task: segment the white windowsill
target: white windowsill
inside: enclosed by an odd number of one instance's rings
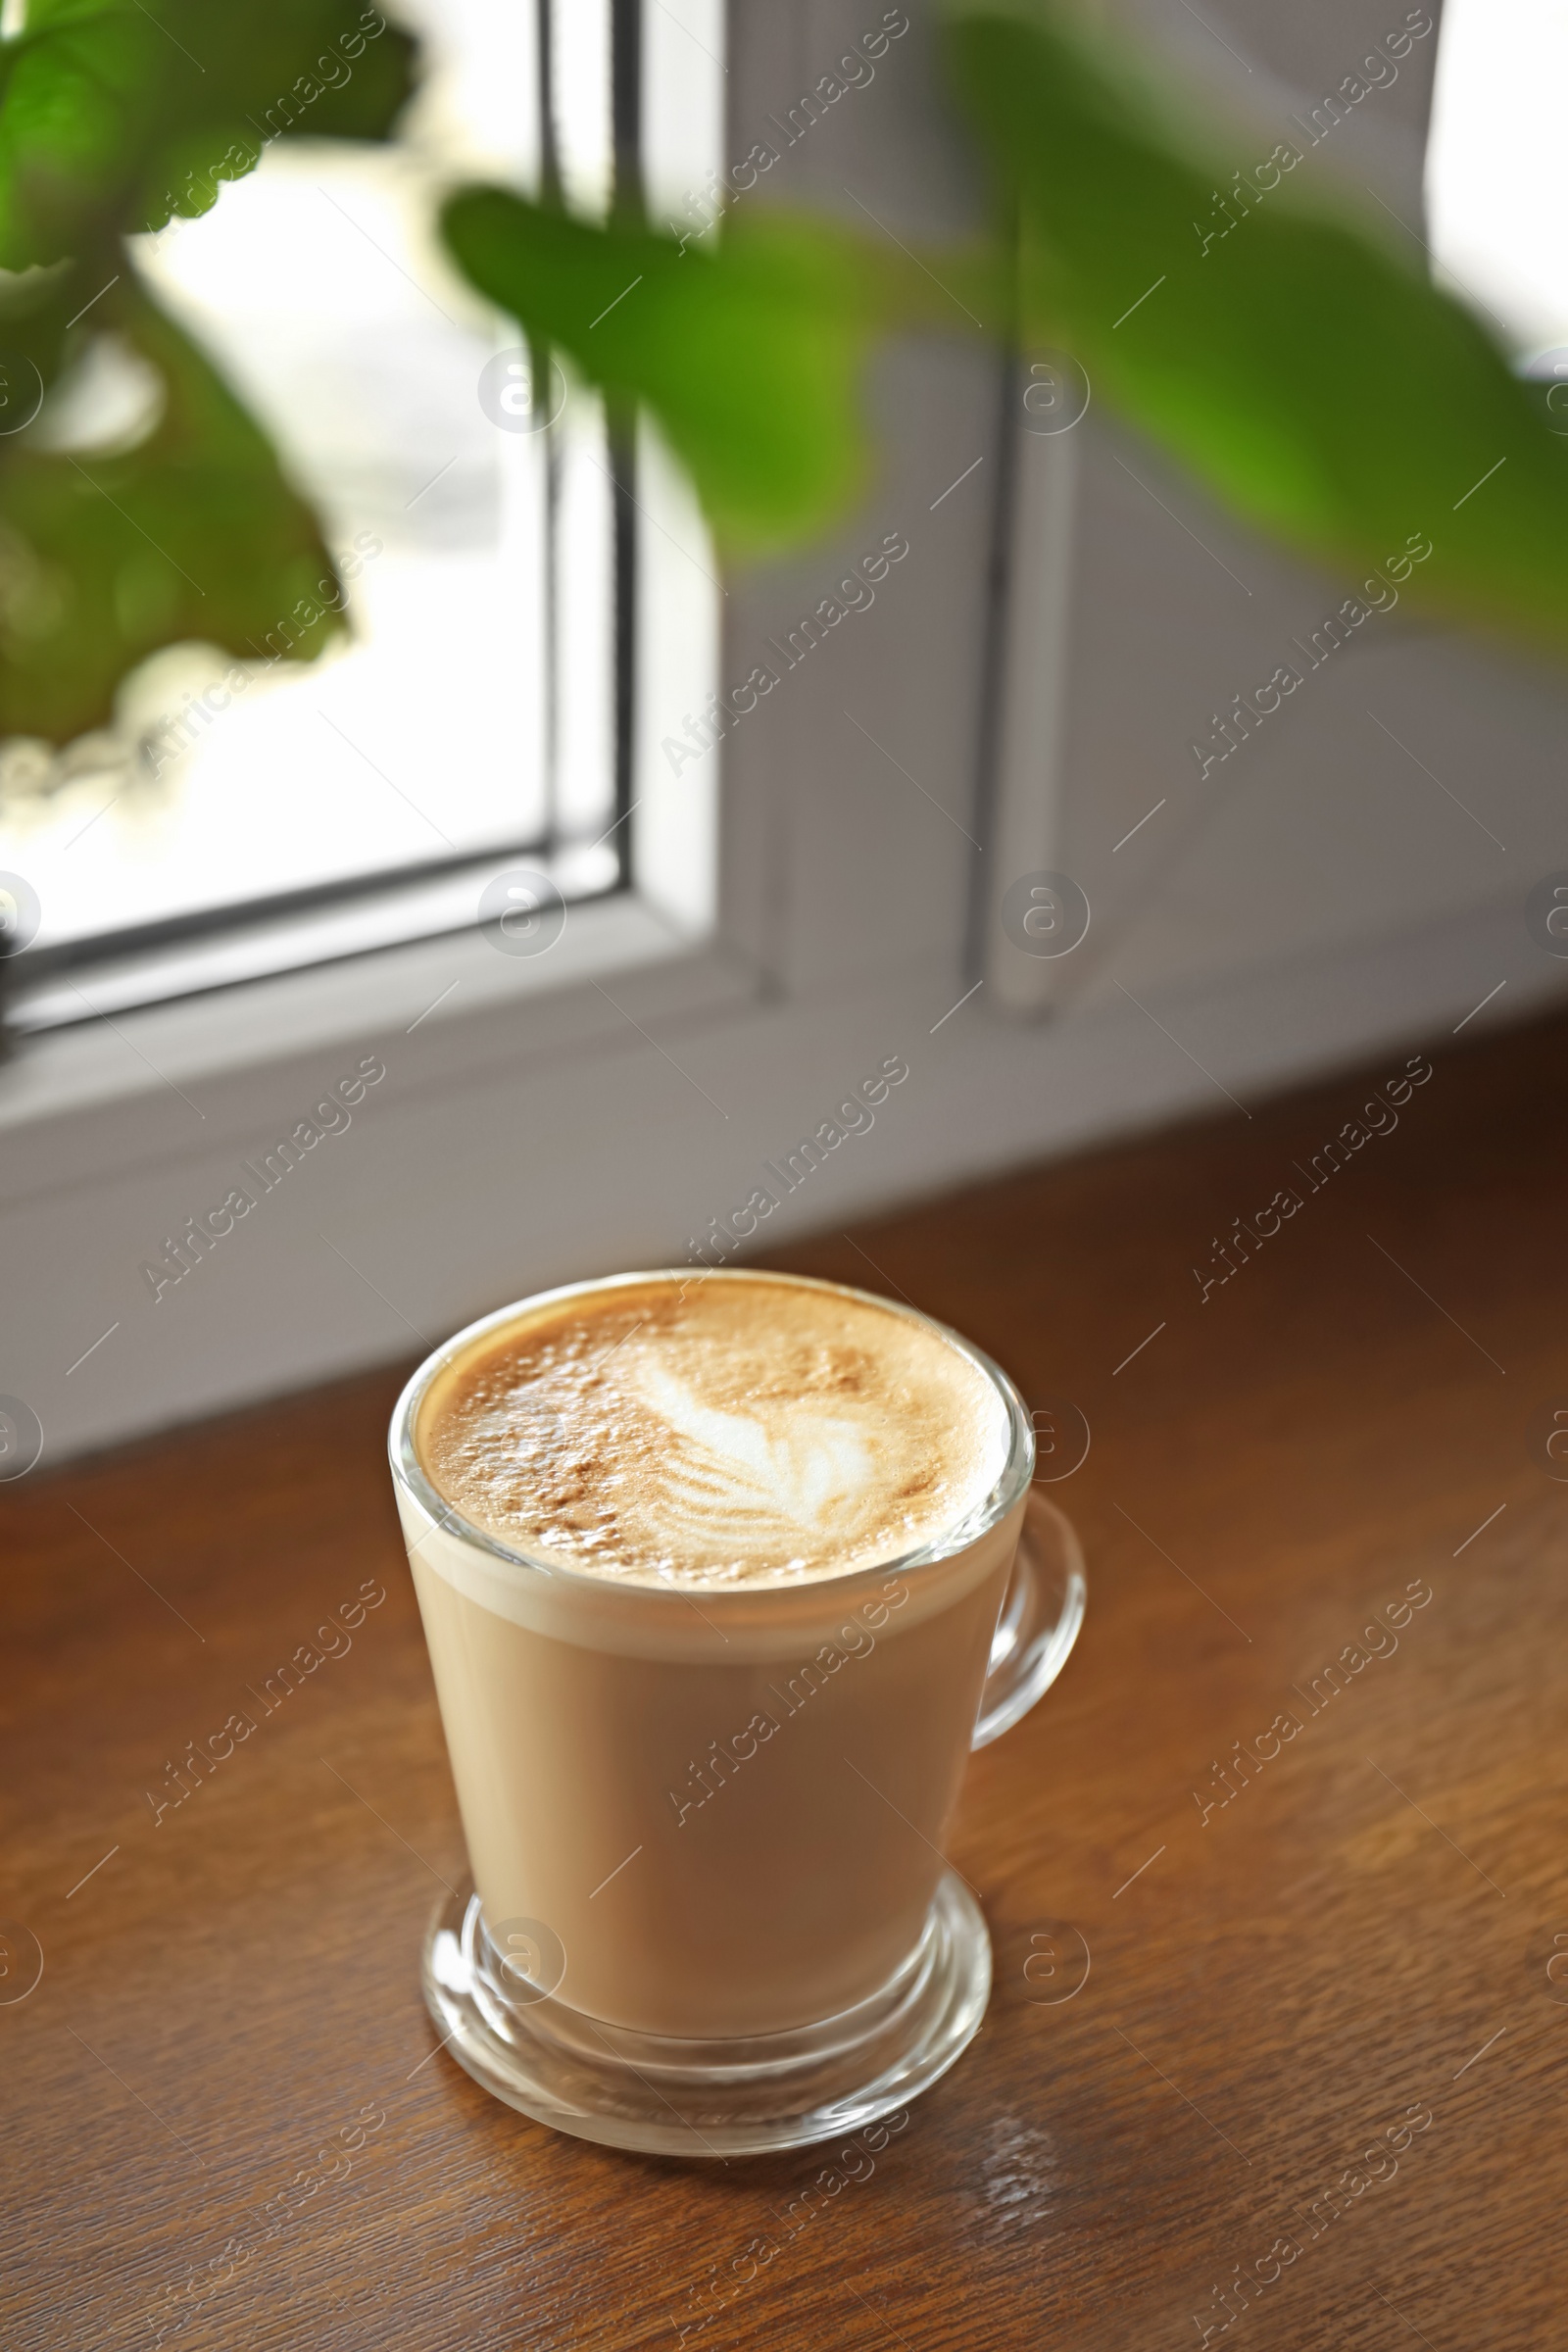
[[[576,1052],[644,1020],[740,1003],[755,992],[757,981],[737,957],[688,935],[634,891],[569,907],[562,935],[546,953],[529,957],[504,955],[476,928],[252,982],[25,1039],[0,1070],[0,1130],[8,1137],[0,1198],[12,1200],[85,1169],[65,1164],[62,1140],[83,1117],[134,1156],[138,1108],[153,1108],[168,1151],[163,1114],[176,1095],[190,1098],[208,1147],[254,1120],[270,1074],[370,1039],[409,1038],[408,1057],[425,1077],[472,1069],[500,1054],[509,1061],[567,1046]],[[635,972],[635,994],[614,985]]]

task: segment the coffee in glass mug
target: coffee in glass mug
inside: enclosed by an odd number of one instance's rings
[[[950,2066],[977,2028],[990,1985],[989,1942],[978,1904],[941,1851],[970,1747],[1007,1727],[1059,1671],[1083,1614],[1082,1566],[1067,1523],[1031,1492],[1034,1432],[1013,1385],[973,1347],[918,1312],[839,1285],[760,1272],[684,1270],[622,1276],[551,1292],[483,1319],[430,1357],[407,1388],[392,1424],[392,1465],[472,1871],[473,1888],[438,1911],[425,1942],[425,1995],[454,2055],[489,2089],[542,2122],[612,2144],[702,2156],[803,2145],[889,2113]]]

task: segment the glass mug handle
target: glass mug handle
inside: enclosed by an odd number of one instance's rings
[[[997,1626],[971,1745],[976,1750],[992,1742],[1020,1720],[1057,1678],[1075,1643],[1086,1612],[1086,1583],[1083,1556],[1075,1532],[1063,1513],[1035,1491],[1028,1497],[1016,1555]]]

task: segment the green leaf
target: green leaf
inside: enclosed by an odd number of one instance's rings
[[[279,135],[383,138],[411,90],[414,42],[363,0],[159,0],[152,11],[131,0],[29,0],[25,29],[0,46],[0,268],[20,270],[103,246],[108,235],[160,227],[174,214],[193,216],[211,207],[220,182],[251,171],[267,144]]]
[[[161,646],[193,640],[216,645],[242,660],[315,656],[343,625],[335,570],[311,514],[285,481],[270,443],[195,347],[146,299],[129,289],[100,306],[111,321],[158,370],[166,387],[163,413],[149,438],[123,455],[68,455],[37,447],[24,432],[0,449],[0,733],[33,734],[60,741],[109,721],[122,676]]]
[[[441,220],[448,247],[471,283],[533,335],[566,352],[583,377],[610,394],[647,402],[689,470],[714,531],[731,546],[758,550],[819,530],[850,501],[863,480],[867,455],[859,412],[858,377],[873,336],[902,314],[928,308],[928,296],[910,291],[904,270],[880,267],[860,241],[830,226],[768,214],[728,225],[716,254],[625,225],[602,228],[536,206],[502,188],[475,188],[451,198]]]
[[[276,136],[384,138],[413,87],[414,41],[364,0],[230,0],[220,10],[196,0],[29,0],[24,32],[0,44],[0,729],[63,739],[108,720],[121,677],[157,648],[195,638],[244,658],[310,658],[342,627],[337,578],[312,514],[286,482],[269,441],[201,354],[139,289],[123,236],[210,209],[223,180],[246,173]],[[140,447],[100,457],[51,453],[39,433],[17,429],[30,384],[49,386],[98,330],[119,329],[161,373],[166,397],[161,420]]]
[[[1561,644],[1568,625],[1568,444],[1542,421],[1538,403],[1469,314],[1384,247],[1381,234],[1298,201],[1281,159],[1278,187],[1255,188],[1268,140],[1222,155],[1162,108],[1113,50],[1040,1],[971,0],[956,9],[949,38],[962,99],[1022,223],[1021,300],[1025,334],[1071,349],[1102,398],[1166,447],[1238,513],[1312,556],[1359,568],[1384,564],[1414,534],[1435,551],[1405,584],[1412,595]],[[1216,201],[1238,168],[1252,175],[1253,198],[1233,200],[1234,226]]]

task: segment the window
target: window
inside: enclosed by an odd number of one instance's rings
[[[0,1246],[8,1270],[4,1388],[39,1419],[48,1460],[411,1352],[506,1298],[606,1267],[680,1263],[890,1054],[907,1060],[911,1082],[777,1206],[766,1247],[1023,1160],[1196,1110],[1233,1117],[1290,1079],[1516,1016],[1562,981],[1519,921],[1519,874],[1558,862],[1563,693],[1428,627],[1398,630],[1329,666],[1292,723],[1201,786],[1188,750],[1193,728],[1315,627],[1334,588],[1241,529],[1095,404],[1070,431],[1040,434],[1041,409],[981,345],[915,336],[874,362],[865,390],[877,456],[859,507],[831,537],[776,562],[716,570],[682,479],[646,429],[635,448],[635,560],[625,820],[611,836],[628,882],[571,907],[557,950],[538,962],[495,955],[465,895],[447,932],[239,986],[112,1011],[106,960],[73,976],[111,1015],[34,1036],[0,1073]],[[976,185],[928,44],[900,40],[868,84],[784,142],[781,130],[841,45],[814,12],[737,4],[723,44],[715,0],[644,0],[641,122],[650,219],[702,222],[710,182],[774,124],[781,160],[750,203],[839,207],[921,251],[971,230]],[[705,756],[673,765],[662,753],[891,531],[909,548],[876,594]],[[142,1271],[368,1055],[386,1075],[189,1275],[155,1298]],[[1233,0],[1226,35],[1298,90],[1330,88],[1348,66],[1336,25],[1263,0]],[[1072,954],[1006,974],[994,948],[1007,888],[1066,872],[1093,906],[1093,927]],[[1427,88],[1408,66],[1387,99],[1408,126],[1388,201],[1413,220]],[[1009,571],[993,604],[999,501],[1011,517]],[[481,96],[505,124],[513,99],[496,70]],[[495,707],[526,711],[516,660]],[[453,452],[448,442],[402,492],[410,500]],[[1437,785],[1494,824],[1505,856]]]
[[[536,382],[515,331],[469,291],[439,251],[432,220],[443,188],[473,176],[560,186],[574,209],[603,212],[616,172],[641,177],[646,143],[662,183],[697,184],[716,135],[716,103],[691,104],[718,75],[716,10],[649,8],[647,39],[636,0],[541,0],[540,15],[496,0],[421,0],[403,12],[425,42],[426,75],[400,139],[384,147],[282,138],[205,216],[143,240],[139,265],[166,304],[234,381],[315,504],[340,570],[353,634],[313,664],[283,660],[299,621],[286,612],[244,663],[211,647],[170,648],[125,684],[120,725],[51,756],[47,746],[13,741],[0,756],[0,868],[22,877],[38,918],[14,966],[10,1020],[24,1033],[474,925],[497,892],[581,899],[621,889],[632,878],[639,704],[697,688],[646,668],[701,653],[713,621],[684,580],[674,592],[680,626],[649,612],[662,564],[708,578],[684,490],[655,450],[614,439],[599,400],[550,360]],[[32,427],[81,463],[137,434],[158,387],[137,356],[101,335]]]
[[[1550,0],[1449,0],[1443,13],[1426,176],[1430,235],[1440,273],[1529,360],[1568,343],[1568,202],[1557,166],[1568,84],[1568,21]]]

